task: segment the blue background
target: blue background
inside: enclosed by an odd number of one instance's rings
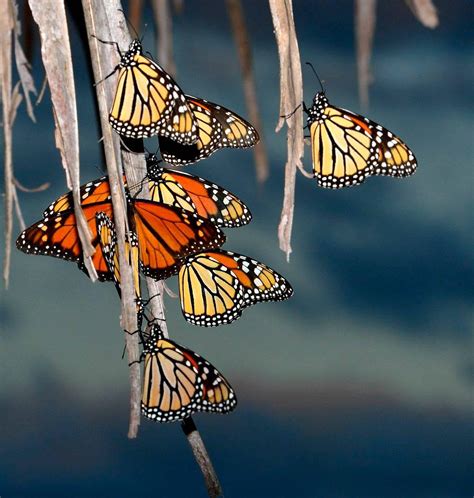
[[[224,150],[186,170],[228,187],[248,204],[255,218],[250,226],[228,232],[226,248],[258,258],[283,273],[296,289],[291,301],[252,307],[233,325],[208,330],[185,323],[176,300],[167,298],[167,315],[171,337],[200,353],[222,370],[238,393],[239,407],[230,416],[195,415],[227,497],[464,497],[472,494],[472,389],[474,374],[472,351],[472,192],[473,126],[472,3],[437,1],[441,25],[432,31],[419,24],[402,1],[379,2],[372,64],[375,81],[371,88],[370,117],[400,135],[415,150],[419,171],[410,179],[372,178],[358,188],[327,192],[299,174],[297,179],[293,250],[289,265],[278,247],[276,231],[281,210],[286,143],[285,132],[273,133],[279,114],[279,66],[267,2],[243,3],[252,42],[256,82],[270,164],[270,180],[262,187],[256,184],[252,151]],[[127,360],[122,360],[123,336],[118,323],[119,304],[112,284],[92,284],[74,265],[56,259],[26,256],[14,249],[10,290],[0,292],[0,496],[5,497],[206,496],[202,478],[178,424],[158,425],[143,419],[138,439],[127,440],[128,404]],[[186,92],[221,103],[246,116],[240,72],[224,2],[187,0],[183,14],[175,18],[174,35],[178,82]],[[353,37],[353,2],[295,1],[295,16],[302,61],[312,61],[325,83],[329,99],[336,105],[359,112]],[[50,180],[52,186],[43,193],[20,194],[27,225],[37,220],[48,203],[65,191],[65,181],[53,135],[51,108],[47,97],[36,110],[38,124],[32,124],[21,107],[14,129],[14,160],[17,178],[28,187]],[[90,83],[78,37],[71,26],[81,135],[81,177],[84,182],[100,176],[102,166]],[[305,99],[308,104],[319,87],[310,71],[304,71]],[[41,86],[43,71],[37,46],[32,65],[37,86]],[[156,54],[150,27],[144,43]],[[310,151],[306,147],[305,166],[310,170]]]

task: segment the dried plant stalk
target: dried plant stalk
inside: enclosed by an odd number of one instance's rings
[[[294,22],[292,4],[291,0],[269,0],[275,34],[277,42],[280,64],[280,118],[276,129],[276,133],[281,129],[285,121],[284,116],[293,113],[291,117],[286,119],[287,127],[287,143],[288,153],[285,168],[285,181],[283,205],[278,232],[280,249],[285,252],[288,260],[291,252],[291,238],[294,209],[296,170],[299,168],[304,171],[301,161],[304,154],[304,139],[302,121],[303,117],[301,105],[303,98],[302,73],[298,44]]]
[[[132,269],[124,256],[125,228],[123,197],[116,198],[123,190],[121,176],[118,172],[120,161],[118,150],[118,138],[108,123],[108,107],[107,102],[111,103],[115,84],[115,79],[111,78],[96,86],[108,169],[114,207],[114,215],[119,245],[119,262],[121,274],[122,300],[122,326],[127,330],[136,330],[136,315],[132,277]],[[118,0],[110,0],[105,5],[98,0],[82,0],[88,33],[110,40],[118,42],[119,46],[126,47],[131,41]],[[131,410],[129,432],[129,437],[136,437],[140,414],[140,369],[136,361],[139,356],[137,335],[126,334],[127,355],[130,363],[134,362],[130,367],[131,397]],[[104,46],[95,38],[90,38],[90,47],[96,81],[102,80],[118,62],[118,53],[111,54],[110,46]],[[134,154],[122,151],[123,163],[128,183],[131,185],[139,183],[144,178],[146,170],[143,154]],[[147,279],[150,296],[158,295],[151,300],[152,310],[156,317],[164,318],[161,283]],[[205,447],[197,429],[190,443],[194,450],[199,446]],[[214,481],[219,482],[208,457],[203,464],[209,474],[214,476]],[[149,194],[145,188],[140,192],[145,199]],[[162,321],[161,326],[166,328],[166,322]],[[116,202],[120,207],[116,211]]]
[[[155,22],[157,29],[157,52],[160,65],[165,68],[167,72],[174,76],[176,75],[176,68],[173,56],[173,42],[172,21],[172,17],[168,0],[152,0],[152,4],[155,18]]]
[[[188,417],[182,421],[181,425],[182,429],[185,434],[192,449],[194,456],[200,467],[204,477],[208,491],[209,497],[216,498],[223,495],[223,491],[207,451],[192,418]]]
[[[233,33],[237,48],[243,79],[243,84],[247,110],[250,122],[257,128],[260,134],[260,141],[254,148],[254,153],[257,181],[262,184],[268,179],[269,171],[268,160],[262,133],[262,128],[252,64],[251,46],[245,22],[241,0],[227,0],[227,6]]]
[[[143,10],[143,0],[133,0],[128,2],[128,8],[129,6],[128,15],[129,19],[132,26],[138,31],[139,31],[141,23]]]
[[[356,0],[355,5],[355,31],[357,50],[358,84],[359,92],[359,98],[363,109],[366,110],[369,104],[369,86],[372,81],[372,77],[370,69],[370,61],[372,52],[373,42],[376,20],[376,0]]]
[[[0,78],[2,102],[3,131],[4,141],[4,169],[5,191],[5,252],[3,264],[3,273],[4,285],[8,288],[10,269],[12,232],[13,230],[13,209],[14,195],[12,153],[12,69],[12,36],[14,23],[11,8],[8,0],[0,0]]]
[[[406,0],[406,2],[413,13],[418,20],[426,27],[433,29],[439,25],[439,21],[436,7],[431,0]]]
[[[56,127],[56,145],[60,151],[63,166],[65,170],[68,187],[72,190],[74,201],[74,211],[85,264],[91,279],[95,280],[97,275],[91,260],[94,250],[91,241],[91,234],[81,207],[79,190],[80,184],[79,142],[74,79],[69,37],[65,10],[63,0],[28,0],[34,20],[38,24],[41,40],[41,53],[50,89]]]
[[[126,203],[122,175],[122,163],[120,153],[119,139],[108,123],[109,104],[112,100],[116,81],[112,78],[99,83],[96,87],[103,138],[104,147],[111,192],[115,225],[117,233],[122,296],[122,311],[121,322],[122,328],[126,331],[125,338],[129,366],[130,394],[130,415],[128,437],[133,439],[137,435],[140,419],[141,383],[139,366],[137,362],[139,358],[138,334],[130,334],[137,329],[137,321],[132,269],[129,261],[125,254],[125,235],[128,230],[128,225],[126,215]],[[129,36],[122,13],[117,10],[122,7],[119,1],[110,1],[105,4],[97,0],[82,0],[94,75],[96,81],[101,81],[119,61],[119,54],[111,46],[100,43],[93,35],[103,39],[116,41],[123,46],[128,46]],[[112,33],[111,25],[115,28]]]

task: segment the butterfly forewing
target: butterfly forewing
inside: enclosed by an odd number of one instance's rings
[[[169,74],[155,62],[142,54],[142,48],[139,40],[134,40],[129,49],[122,57],[115,96],[109,116],[110,125],[120,134],[132,138],[145,138],[155,135],[168,137],[179,143],[194,144],[198,138],[197,129],[193,115],[186,101],[185,95]]]

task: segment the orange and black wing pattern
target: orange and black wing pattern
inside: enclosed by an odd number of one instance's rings
[[[19,236],[16,243],[18,249],[28,254],[47,255],[78,263],[79,267],[84,271],[83,254],[76,223],[76,218],[73,210],[70,209],[49,214],[23,231]],[[95,214],[100,211],[104,212],[107,216],[112,217],[112,202],[99,202],[84,206],[83,211],[92,235],[92,243],[96,250],[92,257],[92,261],[98,275],[99,280],[104,281],[113,279],[101,251],[97,250],[98,244],[97,229],[95,219]]]
[[[138,239],[140,266],[142,273],[155,279],[159,280],[176,274],[186,256],[199,252],[206,248],[218,248],[225,242],[225,237],[222,231],[212,223],[194,214],[155,202],[144,200],[134,200],[133,205],[133,229]]]
[[[243,309],[259,302],[284,300],[292,296],[293,290],[288,281],[282,276],[267,266],[249,257],[227,251],[204,251],[187,258],[185,263],[179,271],[179,295],[183,314],[186,320],[196,325],[205,326],[214,326],[230,323],[241,316]]]
[[[196,412],[211,412],[224,414],[233,410],[238,402],[234,391],[229,383],[224,377],[213,365],[193,351],[163,337],[156,323],[152,329],[151,334],[145,345],[144,374],[144,381],[141,408],[143,415],[157,422],[171,422],[184,419]]]
[[[207,249],[220,247],[225,242],[225,237],[221,230],[209,221],[191,213],[153,201],[129,200],[128,212],[129,222],[137,235],[140,267],[145,274],[157,279],[166,278],[177,273],[183,258],[191,254]],[[28,254],[47,255],[75,262],[84,270],[83,255],[70,194],[66,194],[52,204],[45,212],[45,217],[22,232],[16,242],[18,249]],[[101,192],[96,194],[94,190],[83,198],[82,208],[92,236],[92,243],[96,250],[92,257],[92,261],[97,272],[99,280],[113,280],[113,275],[109,270],[100,248],[100,241],[97,230],[96,213],[102,212],[113,221],[113,210],[108,189],[108,182],[103,180],[99,182]],[[107,199],[100,202],[89,202],[96,196]]]
[[[232,111],[220,105],[195,97],[186,95],[187,103],[193,114],[198,130],[198,139],[193,145],[178,143],[171,138],[159,137],[160,151],[163,158],[166,162],[177,166],[181,166],[193,163],[208,157],[217,150],[224,147],[245,148],[254,146],[259,140],[259,136],[255,128],[244,119]]]
[[[417,166],[417,162],[410,148],[399,138],[387,129],[364,117],[343,109],[331,106],[327,98],[323,92],[319,92],[315,97],[311,108],[307,110],[308,116],[307,121],[310,132],[312,151],[313,172],[319,186],[334,189],[361,184],[368,176],[377,175],[386,175],[396,177],[405,177],[413,174]]]
[[[202,178],[185,173],[161,168],[152,155],[147,161],[150,196],[153,201],[162,203],[194,213],[203,218],[209,220],[219,227],[238,227],[249,223],[252,217],[248,208],[237,196],[220,186]]]
[[[155,135],[166,137],[183,144],[194,144],[198,139],[197,129],[194,117],[183,92],[170,75],[153,60],[143,55],[141,42],[137,39],[131,43],[128,51],[124,53],[118,67],[119,73],[116,91],[109,117],[109,121],[112,127],[121,135],[132,138],[145,138]]]

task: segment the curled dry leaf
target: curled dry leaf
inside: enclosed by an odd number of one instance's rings
[[[301,103],[303,99],[303,91],[301,65],[291,0],[269,0],[277,44],[280,62],[280,116],[276,131],[280,130],[285,122],[284,116],[294,113],[291,117],[286,119],[287,127],[287,141],[288,153],[285,168],[285,180],[283,205],[278,232],[280,249],[285,252],[288,260],[291,252],[291,238],[294,209],[296,173],[297,168],[303,169],[301,161],[304,154],[304,138],[302,122],[303,118]]]

